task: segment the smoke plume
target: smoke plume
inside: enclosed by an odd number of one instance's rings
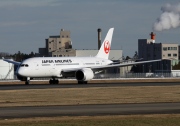
[[[163,6],[162,7],[161,9],[163,13],[160,16],[154,24],[153,29],[153,30],[158,31],[166,30],[172,28],[176,28],[180,26],[180,3],[179,3],[175,5],[169,4],[167,4]]]

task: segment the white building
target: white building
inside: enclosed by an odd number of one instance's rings
[[[4,61],[1,59],[0,60],[0,80],[5,79],[14,79],[14,65],[10,63],[8,63]]]

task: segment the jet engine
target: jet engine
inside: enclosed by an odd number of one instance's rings
[[[78,81],[86,81],[91,80],[94,76],[94,75],[93,71],[89,68],[83,68],[83,69],[76,71],[75,76]]]

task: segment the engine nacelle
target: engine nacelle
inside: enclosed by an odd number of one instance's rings
[[[78,81],[87,81],[93,79],[94,75],[93,71],[89,68],[83,68],[83,69],[76,71],[75,76]]]

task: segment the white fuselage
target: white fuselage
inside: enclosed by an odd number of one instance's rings
[[[112,61],[110,60],[94,57],[37,57],[35,58],[31,58],[23,61],[19,67],[17,71],[17,74],[24,77],[33,77],[31,78],[38,77],[61,77],[61,71],[64,69],[72,69],[91,68],[91,67],[107,65],[112,63]]]

